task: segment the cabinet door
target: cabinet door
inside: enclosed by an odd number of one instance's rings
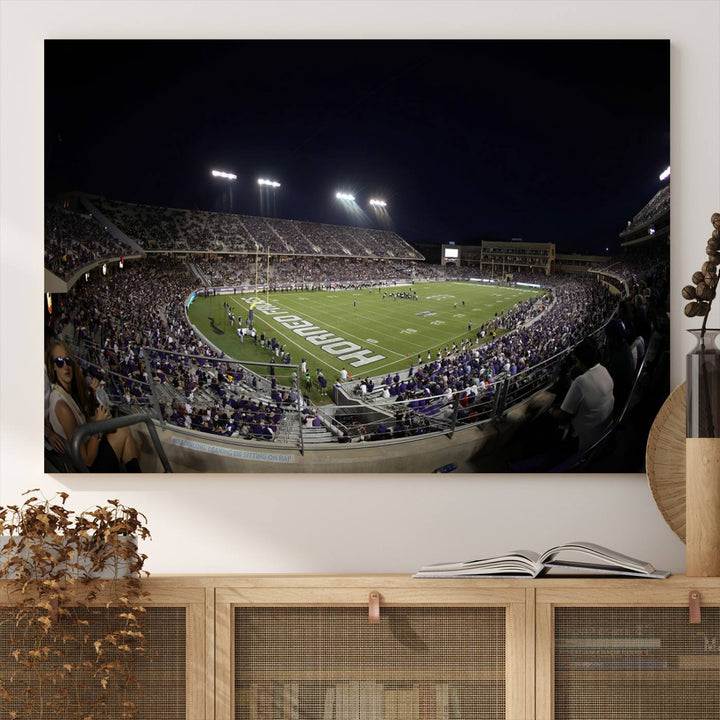
[[[708,720],[720,717],[720,609],[716,604],[703,606],[701,624],[689,623],[688,590],[670,592],[665,603],[656,599],[650,604],[643,604],[642,591],[627,591],[624,603],[618,597],[617,603],[600,605],[597,600],[603,593],[597,589],[594,604],[556,602],[538,607],[538,718],[560,720]],[[683,605],[673,603],[675,598],[682,598]],[[702,595],[716,595],[706,591]]]
[[[37,631],[25,623],[16,624],[16,610],[10,606],[0,606],[0,709],[3,717],[32,720],[42,717],[79,718],[91,717],[95,720],[118,720],[134,703],[137,717],[146,720],[201,720],[206,717],[205,638],[205,590],[191,589],[171,590],[156,587],[157,591],[141,602],[144,610],[132,609],[140,621],[140,631],[144,637],[142,652],[135,651],[136,642],[130,635],[125,649],[119,639],[127,622],[98,597],[97,606],[62,606],[51,627]],[[122,672],[103,682],[102,663],[115,663]],[[37,617],[47,617],[42,609]]]
[[[220,591],[219,605],[218,640],[226,633],[231,643],[222,653],[226,667],[217,669],[219,692],[216,720],[273,720],[277,718],[304,720],[476,720],[515,720],[526,716],[523,679],[525,670],[524,594],[520,592],[516,605],[506,599],[455,606],[452,592],[447,594],[444,605],[424,605],[421,587],[411,601],[393,602],[394,588],[374,588],[382,597],[379,623],[369,623],[367,602],[368,590],[345,589],[341,604],[337,589],[323,601],[322,593],[308,591],[306,605],[297,589],[287,593],[274,592],[271,604],[260,594],[251,599],[247,592]]]

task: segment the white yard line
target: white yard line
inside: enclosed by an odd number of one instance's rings
[[[398,358],[402,358],[403,354],[381,345],[373,343],[367,343],[367,338],[362,338],[356,335],[345,332],[340,328],[327,323],[302,310],[288,309],[279,302],[275,301],[268,304],[273,305],[282,309],[284,313],[298,315],[302,319],[311,322],[320,329],[334,332],[339,336],[347,340],[352,340],[365,346],[369,346],[369,349],[388,355],[393,355]],[[266,316],[262,313],[258,313],[269,326],[271,319],[275,316]],[[233,298],[233,302],[247,310],[250,306],[240,302]],[[283,335],[289,342],[295,333],[290,336]],[[293,343],[298,344],[296,339]]]
[[[273,327],[272,333],[282,338],[296,346],[303,354],[303,356],[312,357],[322,365],[329,368],[339,375],[343,365],[337,367],[327,360],[329,358],[334,360],[335,356],[331,355],[330,353],[326,353],[325,357],[320,356],[298,344],[298,336],[293,333],[288,334],[278,331]],[[270,328],[269,320],[272,316],[266,317],[261,313],[259,313],[261,320]],[[246,309],[249,307],[233,298],[233,302]],[[300,358],[294,360],[294,364],[300,365]],[[330,385],[331,381],[328,377],[328,382]],[[249,342],[254,342],[251,338]]]

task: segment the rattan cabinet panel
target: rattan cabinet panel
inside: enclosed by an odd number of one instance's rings
[[[206,618],[212,611],[207,588],[199,586],[174,587],[171,583],[146,579],[141,585],[150,595],[141,601],[142,609],[132,609],[141,618],[140,629],[145,638],[142,651],[126,651],[110,639],[111,633],[124,630],[125,620],[107,603],[113,596],[111,581],[90,606],[71,605],[59,609],[52,631],[45,635],[27,632],[25,623],[18,623],[7,583],[0,584],[0,711],[3,717],[32,720],[49,717],[58,720],[119,720],[123,717],[136,717],[145,720],[212,720],[213,706],[209,700],[213,669],[212,636]],[[96,641],[105,645],[103,662],[122,661],[123,675],[115,673],[105,684],[97,661]],[[32,659],[32,663],[22,664],[25,658]],[[136,710],[127,715],[132,703]],[[133,657],[127,665],[128,652]]]
[[[363,717],[394,718],[401,713],[420,718],[505,719],[505,608],[385,608],[378,623],[369,623],[367,610],[360,608],[235,608],[235,719],[274,717],[322,718]]]
[[[124,710],[124,703],[133,702],[137,707],[138,716],[150,720],[185,720],[186,692],[186,627],[185,608],[147,608],[141,626],[146,641],[142,653],[137,653],[129,662],[127,676],[102,686],[96,664],[89,664],[89,669],[83,669],[83,660],[93,660],[96,653],[91,641],[83,641],[83,636],[92,633],[92,637],[102,638],[122,627],[123,620],[106,608],[71,608],[57,622],[57,632],[48,637],[38,651],[35,637],[28,639],[27,633],[17,632],[13,611],[3,608],[0,613],[0,683],[3,687],[2,710],[7,716],[34,720],[41,712],[56,717],[61,706],[61,718],[87,717],[112,719]],[[18,652],[24,657],[35,652],[38,658],[37,664],[30,670],[12,659],[12,653]],[[110,653],[108,661],[125,660],[121,653]],[[73,667],[73,672],[63,672],[64,667]],[[27,695],[33,698],[33,705],[27,702]]]
[[[547,583],[538,591],[537,628],[538,635],[537,676],[537,720],[720,720],[720,583],[713,579],[687,579],[678,577],[668,581],[633,581],[623,588],[622,584],[585,581],[585,585],[556,591]],[[696,591],[702,599],[701,622],[690,623],[689,595]]]
[[[473,593],[471,587],[446,585],[439,602],[438,587],[404,579],[384,588],[380,578],[366,588],[342,587],[342,577],[323,588],[269,588],[265,595],[260,587],[218,591],[218,639],[228,628],[231,641],[224,654],[219,653],[215,687],[219,687],[216,720],[272,720],[279,718],[311,720],[450,720],[518,720],[532,713],[526,693],[527,663],[525,640],[526,590]],[[382,596],[379,622],[370,622],[367,599],[372,589]]]
[[[689,624],[687,608],[652,608],[622,607],[618,608],[558,608],[555,612],[554,694],[556,720],[603,720],[607,718],[651,718],[659,720],[720,718],[720,646],[720,613],[718,608],[706,608],[701,625]]]

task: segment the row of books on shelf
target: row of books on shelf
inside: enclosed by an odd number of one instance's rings
[[[637,637],[589,637],[582,636],[578,637],[560,637],[555,639],[555,650],[575,650],[582,649],[600,651],[645,650],[661,648],[661,638]]]
[[[347,681],[334,684],[290,681],[260,681],[250,683],[236,690],[236,717],[251,720],[298,720],[311,717],[320,720],[356,720],[361,717],[379,720],[449,720],[466,716],[469,708],[464,707],[458,684],[432,681],[406,682]],[[556,649],[555,668],[557,672],[650,671],[720,671],[720,653],[666,654],[657,645],[645,648],[612,648],[564,647]],[[500,690],[495,700],[502,703]],[[490,698],[484,694],[485,706]]]
[[[684,654],[678,653],[676,648],[668,649],[662,647],[661,638],[627,637],[597,638],[587,637],[556,638],[555,647],[555,661],[557,670],[674,670],[716,670],[720,669],[720,653],[709,652]]]
[[[253,720],[298,720],[302,717],[316,717],[325,720],[356,720],[360,718],[373,718],[377,720],[448,720],[462,717],[458,689],[450,683],[426,681],[410,683],[385,683],[370,681],[355,681],[341,682],[321,688],[312,688],[313,703],[304,700],[303,704],[314,705],[315,711],[310,715],[301,709],[300,682],[269,681],[265,682],[253,682],[236,690],[236,716]]]

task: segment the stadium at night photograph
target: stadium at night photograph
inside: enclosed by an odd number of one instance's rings
[[[670,130],[670,42],[663,40],[49,40],[45,41],[45,193],[44,221],[45,473],[643,473],[648,433],[669,389]]]

